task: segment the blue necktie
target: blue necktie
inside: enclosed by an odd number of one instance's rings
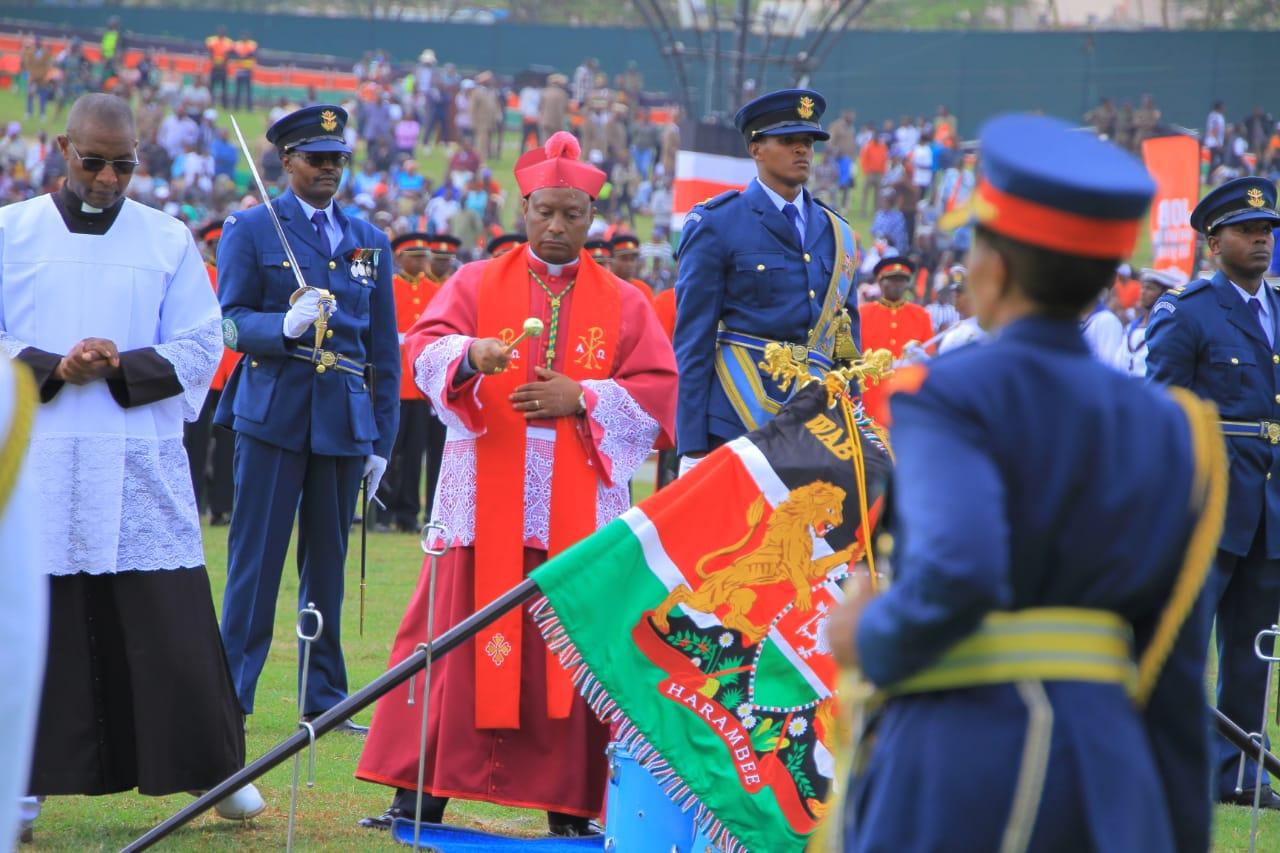
[[[1260,299],[1254,297],[1249,300],[1249,303],[1252,308],[1266,339],[1269,345],[1274,345],[1272,330],[1268,328],[1268,324],[1262,312],[1262,305]]]
[[[327,229],[327,218],[324,211],[317,210],[313,214],[310,220],[313,224],[321,244],[327,251],[331,250],[330,242],[328,238]]]
[[[799,244],[803,246],[803,235],[800,229],[799,222],[799,211],[795,204],[791,203],[786,203],[782,208],[782,212],[791,224],[796,235]]]

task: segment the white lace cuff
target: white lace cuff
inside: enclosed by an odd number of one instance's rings
[[[622,386],[613,380],[583,380],[582,387],[596,400],[588,409],[589,426],[601,460],[606,485],[627,484],[650,453],[660,428],[656,420],[647,413]]]
[[[0,331],[0,351],[2,351],[11,359],[16,358],[19,353],[30,346],[7,332]]]
[[[471,431],[449,399],[450,367],[464,356],[473,338],[463,335],[447,335],[432,342],[423,349],[414,363],[415,384],[429,399],[437,416],[448,429],[472,437],[480,433]],[[480,383],[484,377],[477,377],[476,381],[467,392],[473,395],[472,405],[478,410],[481,406],[478,395]]]
[[[194,421],[198,419],[213,377],[222,356],[223,346],[220,318],[214,317],[202,325],[175,335],[169,340],[154,347],[157,354],[173,365],[178,380],[182,386],[183,416],[185,421]]]

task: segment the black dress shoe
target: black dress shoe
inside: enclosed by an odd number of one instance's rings
[[[1255,790],[1245,790],[1238,793],[1232,792],[1219,798],[1219,802],[1225,804],[1253,807]],[[1280,810],[1280,797],[1268,786],[1263,786],[1260,801],[1260,807],[1264,809]]]
[[[350,719],[346,719],[335,726],[331,731],[340,731],[359,736],[366,736],[370,728],[355,723]],[[303,721],[310,723],[320,716],[320,714],[303,715]]]
[[[555,837],[589,837],[603,835],[603,829],[597,821],[585,818],[554,813],[548,815],[549,835]]]
[[[389,830],[395,820],[399,818],[412,819],[412,812],[407,814],[394,806],[388,809],[378,816],[366,817],[359,819],[358,824],[362,828],[378,830]]]

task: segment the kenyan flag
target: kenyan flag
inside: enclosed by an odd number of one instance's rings
[[[830,743],[836,668],[825,644],[824,621],[841,597],[839,582],[864,552],[863,505],[874,526],[892,463],[878,437],[863,425],[852,442],[840,406],[829,407],[823,383],[812,383],[795,396],[772,423],[719,449],[687,475],[537,570],[533,576],[547,599],[538,616],[545,636],[601,719],[618,724],[619,738],[678,804],[698,807],[698,819],[724,850],[784,851],[801,849],[823,815],[834,766]],[[863,496],[856,470],[865,470],[866,492]]]

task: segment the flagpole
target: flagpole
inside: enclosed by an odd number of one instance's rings
[[[1251,756],[1255,755],[1260,751],[1258,742],[1236,723],[1216,708],[1210,708],[1214,716],[1215,727],[1222,736],[1247,755]],[[1272,774],[1280,775],[1280,759],[1270,751],[1262,751],[1262,764],[1265,770]]]
[[[125,847],[121,853],[130,853],[147,849],[245,785],[252,782],[305,748],[312,742],[307,729],[300,729],[261,757],[206,792],[190,804]],[[352,694],[310,722],[317,739],[402,684],[426,666],[428,652],[419,649],[357,692]],[[430,656],[433,661],[472,638],[477,632],[533,597],[538,588],[533,579],[528,578],[435,639],[430,646]]]

